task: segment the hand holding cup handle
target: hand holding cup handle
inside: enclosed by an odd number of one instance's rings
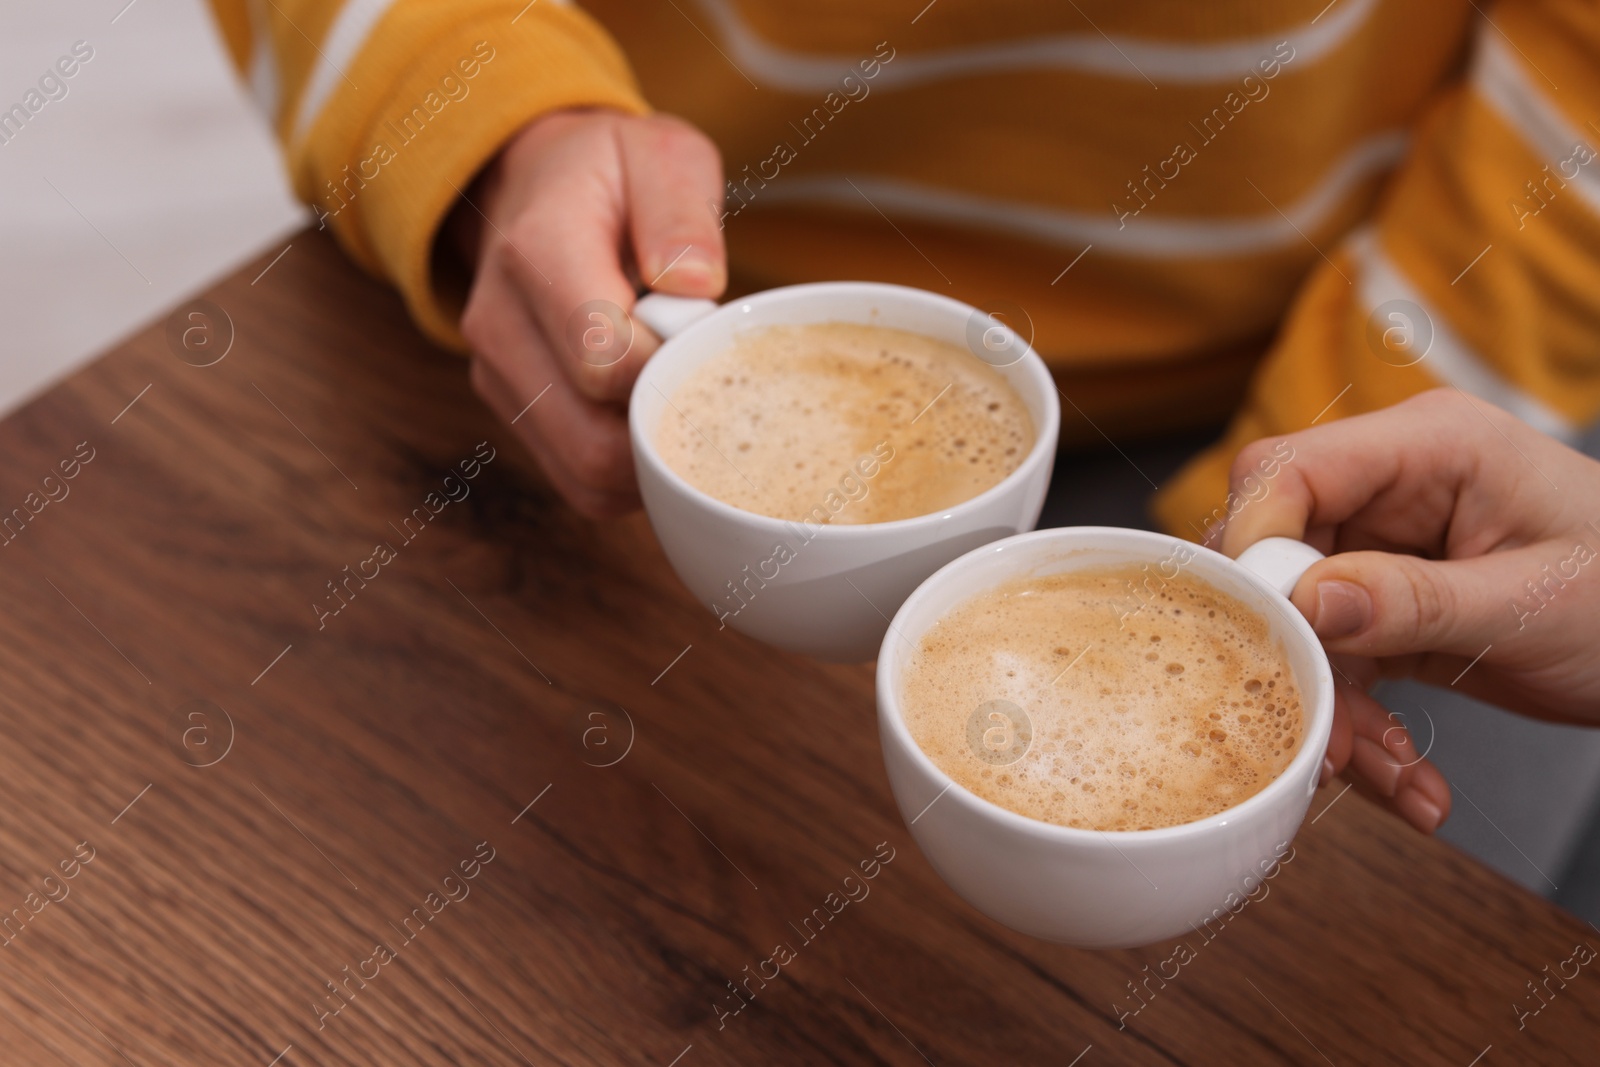
[[[1255,543],[1237,557],[1236,563],[1252,571],[1274,588],[1284,598],[1288,600],[1299,580],[1311,566],[1325,558],[1324,554],[1304,542],[1284,537],[1269,537]]]

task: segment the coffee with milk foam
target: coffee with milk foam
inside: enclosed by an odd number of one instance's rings
[[[1035,430],[1024,402],[1002,375],[964,349],[917,333],[878,326],[836,322],[770,327],[741,336],[731,349],[706,361],[673,393],[658,430],[657,446],[662,459],[691,485],[736,508],[776,518],[820,524],[879,523],[934,513],[975,496],[997,484],[1019,466],[1034,444]]]
[[[1272,637],[1267,620],[1238,600],[1190,574],[1177,574],[1136,612],[1127,612],[1128,589],[1145,575],[1138,564],[1014,579],[958,604],[925,634],[904,670],[901,701],[907,726],[920,748],[951,778],[977,795],[1022,815],[1059,825],[1108,831],[1154,829],[1211,817],[1249,798],[1283,773],[1306,732],[1302,700],[1282,646]]]

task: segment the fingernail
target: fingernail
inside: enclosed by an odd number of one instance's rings
[[[1369,593],[1359,585],[1339,580],[1329,580],[1317,582],[1317,611],[1312,627],[1321,638],[1338,638],[1357,633],[1370,623],[1372,615],[1372,601]]]
[[[653,287],[669,274],[680,283],[705,281],[710,279],[715,269],[709,252],[696,246],[690,245],[684,250],[677,252],[663,260],[656,269],[654,280],[649,284]]]
[[[1325,757],[1322,766],[1322,771],[1319,786],[1324,785],[1334,777],[1335,773],[1335,769],[1330,759]]]
[[[1415,762],[1415,754],[1411,739],[1408,733],[1401,727],[1390,727],[1381,738],[1381,745],[1387,751],[1398,761],[1404,763]]]
[[[1387,797],[1395,797],[1403,769],[1382,747],[1363,737],[1358,737],[1353,741],[1351,762],[1356,769],[1378,792]]]
[[[1432,833],[1439,827],[1443,820],[1442,810],[1418,789],[1408,789],[1401,794],[1396,805],[1405,819],[1424,833]]]

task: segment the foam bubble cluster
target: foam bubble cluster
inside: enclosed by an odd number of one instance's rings
[[[906,669],[902,697],[905,719],[915,740],[940,768],[969,790],[1022,815],[1062,825],[1103,830],[1140,830],[1181,824],[1219,813],[1261,790],[1287,768],[1305,733],[1302,702],[1281,644],[1272,639],[1266,620],[1233,597],[1185,573],[1151,586],[1148,571],[1129,565],[1014,580],[957,605],[924,636]],[[1027,712],[1032,736],[1025,755],[1000,767],[971,749],[968,724],[974,708],[998,700],[1011,701]]]
[[[793,521],[852,524],[891,521],[935,512],[984,492],[1015,470],[1034,444],[1034,427],[1023,401],[1000,374],[961,348],[919,334],[883,327],[838,322],[766,328],[743,336],[729,351],[707,361],[676,391],[659,427],[657,444],[664,461],[698,489],[741,509]]]

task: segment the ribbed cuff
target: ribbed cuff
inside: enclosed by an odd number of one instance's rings
[[[461,287],[434,276],[434,245],[440,226],[472,179],[519,129],[543,114],[571,107],[608,107],[636,114],[648,111],[619,48],[601,28],[581,12],[544,3],[528,6],[497,1],[471,4],[401,3],[378,24],[349,75],[357,88],[336,95],[310,132],[300,177],[317,185],[301,192],[328,215],[336,234],[360,263],[396,284],[418,326],[435,341],[458,352],[466,348],[458,329]]]

